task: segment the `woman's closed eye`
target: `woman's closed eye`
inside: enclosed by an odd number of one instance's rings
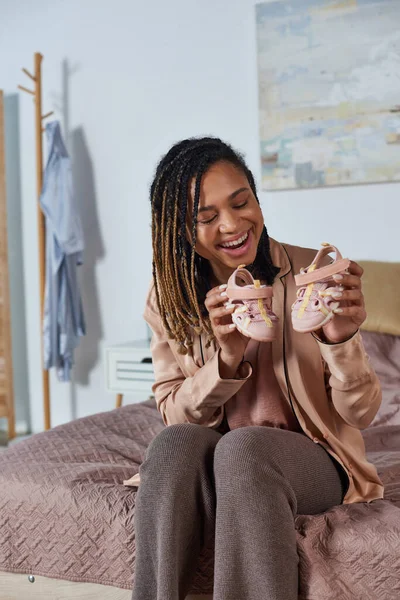
[[[214,215],[214,216],[207,220],[199,221],[197,222],[200,224],[204,224],[206,225],[211,223],[216,219],[217,215]]]
[[[211,223],[216,219],[217,215],[214,215],[214,216],[207,220],[198,221],[198,223],[207,225]],[[247,199],[246,201],[245,201],[238,205],[233,206],[234,209],[240,209],[245,207],[248,203]]]
[[[247,199],[246,201],[245,201],[238,205],[233,206],[233,208],[237,209],[244,208],[248,203]]]

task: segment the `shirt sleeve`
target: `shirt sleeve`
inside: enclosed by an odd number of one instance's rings
[[[223,405],[240,390],[242,386],[251,375],[252,369],[250,363],[243,363],[238,370],[237,379],[221,379],[219,371],[219,350],[202,367],[198,367],[194,375],[190,377],[185,377],[179,364],[172,346],[175,342],[168,339],[158,311],[153,288],[150,292],[144,314],[144,318],[151,328],[153,332],[151,348],[155,379],[153,390],[158,408],[166,425],[189,422],[203,425],[213,428],[218,428],[223,418]]]
[[[321,341],[316,337],[325,365],[326,376],[333,404],[336,410],[346,423],[358,429],[363,429],[369,426],[377,413],[382,400],[381,386],[377,376],[370,363],[369,358],[364,348],[360,332],[357,332],[353,337],[346,341],[338,344],[328,344]]]

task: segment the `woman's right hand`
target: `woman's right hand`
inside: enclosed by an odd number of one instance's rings
[[[249,341],[249,338],[241,334],[233,323],[231,316],[237,306],[228,303],[228,299],[225,290],[227,285],[212,288],[207,294],[205,301],[205,306],[209,312],[210,320],[213,332],[221,350],[219,364],[221,378],[234,378],[238,368],[243,359],[245,350]]]

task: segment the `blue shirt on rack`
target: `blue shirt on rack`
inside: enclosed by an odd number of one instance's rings
[[[48,144],[48,158],[44,174],[43,187],[40,199],[40,204],[46,220],[46,286],[43,324],[44,348],[44,363],[46,370],[55,367],[60,381],[70,381],[74,349],[78,346],[80,337],[85,335],[85,325],[82,305],[77,276],[77,266],[82,264],[84,246],[83,231],[72,181],[71,162],[62,138],[59,121],[54,121],[45,125]]]

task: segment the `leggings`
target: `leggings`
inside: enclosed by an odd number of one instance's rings
[[[190,589],[201,549],[214,536],[214,600],[298,600],[298,556],[296,547],[295,516],[299,514],[318,514],[342,503],[348,484],[347,476],[339,464],[320,446],[301,433],[268,427],[254,426],[239,428],[224,434],[198,424],[179,424],[166,427],[150,444],[140,470],[141,482],[137,496],[135,518],[136,558],[133,600],[184,600]]]

